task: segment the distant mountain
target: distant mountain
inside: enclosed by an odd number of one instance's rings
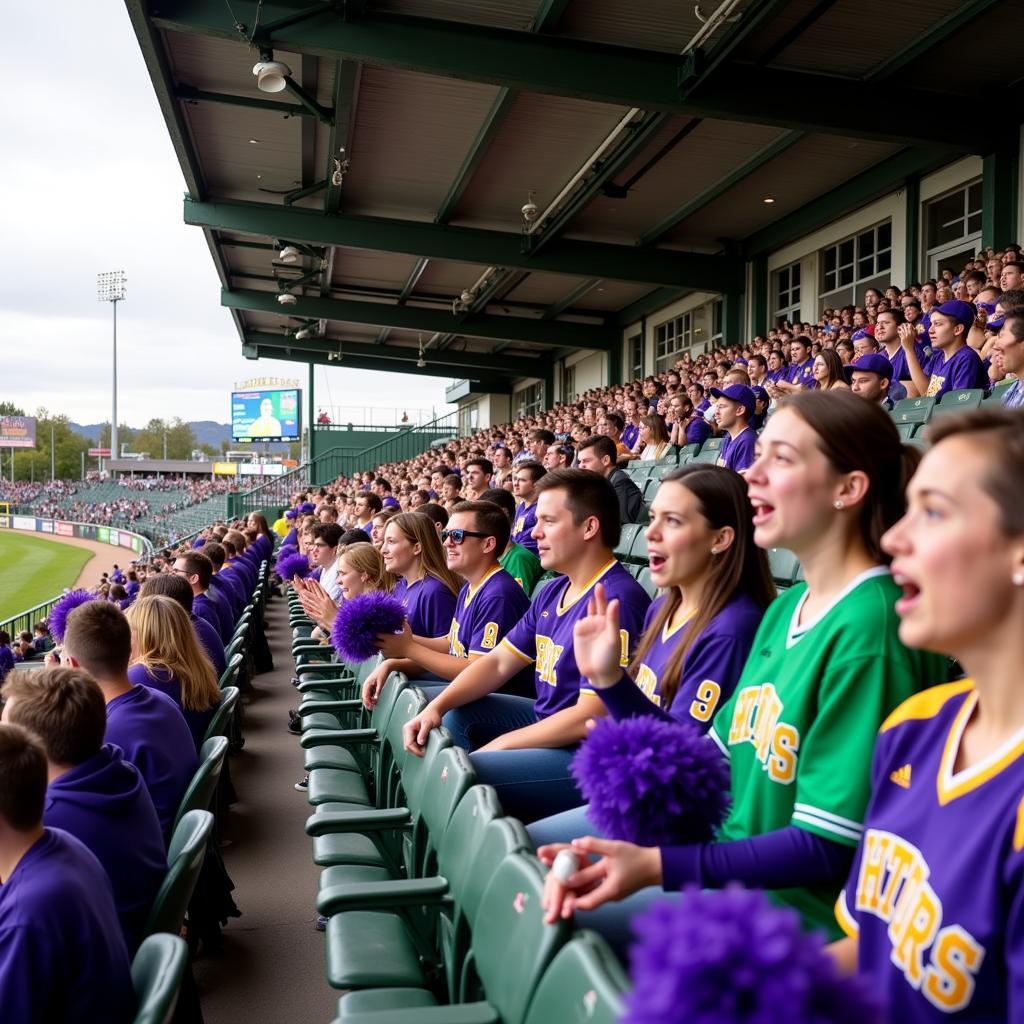
[[[190,421],[188,425],[192,428],[198,444],[205,444],[211,446],[216,452],[220,452],[223,441],[230,443],[230,424],[223,424],[208,420],[202,421]],[[75,432],[91,441],[94,446],[98,445],[98,440],[105,424],[89,424],[85,425],[71,422],[69,427]],[[286,443],[267,446],[272,453],[288,453],[289,447]],[[130,428],[136,431],[142,427]]]

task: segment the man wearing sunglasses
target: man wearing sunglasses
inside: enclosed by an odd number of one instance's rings
[[[453,509],[447,525],[440,534],[449,568],[466,580],[458,597],[449,633],[446,637],[431,638],[412,635],[407,622],[403,634],[378,636],[382,653],[387,661],[387,671],[376,670],[364,684],[363,697],[365,705],[372,708],[388,675],[395,670],[417,678],[429,673],[444,681],[452,681],[472,661],[492,651],[525,614],[530,602],[522,588],[500,565],[499,558],[507,546],[511,525],[505,512],[493,502],[459,502]]]

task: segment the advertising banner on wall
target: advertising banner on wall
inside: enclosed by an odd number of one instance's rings
[[[36,421],[35,417],[15,416],[0,416],[0,447],[19,448],[36,448]]]

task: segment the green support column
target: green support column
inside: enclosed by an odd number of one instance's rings
[[[723,340],[726,345],[739,344],[744,342],[743,330],[744,296],[743,292],[727,292],[722,296],[723,306],[722,326]]]
[[[307,423],[307,428],[309,441],[307,453],[308,458],[312,462],[316,455],[314,426],[315,420],[314,377],[315,364],[311,361],[308,365],[308,387],[307,400],[308,404]]]
[[[611,346],[608,351],[608,376],[607,385],[611,386],[623,383],[623,372],[622,368],[623,360],[623,346],[627,343],[623,341],[620,331],[620,337],[618,343]]]
[[[904,284],[908,286],[917,279],[920,242],[920,180],[916,175],[907,179],[905,190],[906,213],[905,220],[905,277]]]
[[[982,246],[992,246],[1000,248],[1017,239],[1017,195],[1019,168],[1019,153],[1015,150],[1006,149],[985,155],[983,163],[982,228]]]
[[[752,327],[754,335],[764,335],[767,331],[769,298],[768,294],[769,288],[767,262],[767,254],[760,254],[753,260],[752,269],[752,289],[751,293],[752,309]]]

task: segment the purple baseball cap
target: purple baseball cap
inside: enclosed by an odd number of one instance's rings
[[[850,341],[853,341],[869,336],[870,332],[865,328],[861,328],[852,334]]]
[[[973,304],[960,300],[953,299],[944,303],[932,311],[949,317],[965,326],[966,330],[970,330],[974,323],[976,314]]]
[[[750,416],[754,413],[755,405],[755,396],[750,387],[740,384],[734,384],[724,389],[710,388],[708,393],[715,398],[724,398],[742,405]]]
[[[298,513],[295,509],[289,509],[284,512],[284,519],[295,519]]]
[[[316,507],[314,503],[310,502],[304,502],[299,507],[298,511],[302,514],[314,514],[316,511]]]
[[[887,356],[877,353],[865,353],[854,362],[844,367],[844,375],[848,383],[852,381],[852,375],[856,372],[867,372],[876,374],[882,378],[891,381],[893,377],[893,367]]]

